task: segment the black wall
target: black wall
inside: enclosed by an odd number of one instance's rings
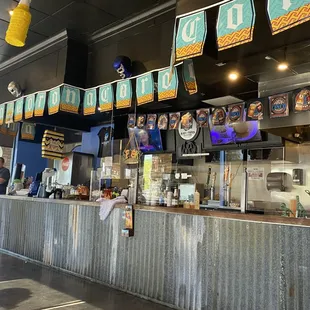
[[[134,63],[135,73],[137,74],[164,67],[169,65],[170,59],[172,41],[175,16],[175,12],[171,11],[159,17],[155,18],[115,35],[108,39],[103,40],[90,46],[89,51],[88,82],[89,87],[95,86],[115,80],[119,79],[119,75],[114,71],[113,64],[115,58],[119,55],[125,55],[131,58]]]

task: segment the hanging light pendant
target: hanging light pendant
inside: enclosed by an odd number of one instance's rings
[[[25,44],[31,20],[30,6],[31,0],[20,0],[18,5],[13,11],[11,17],[10,23],[7,30],[5,40],[10,45],[18,47],[23,47]]]

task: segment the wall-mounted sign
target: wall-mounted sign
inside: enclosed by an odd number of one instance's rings
[[[270,118],[276,118],[285,117],[289,115],[289,98],[288,93],[284,94],[271,96],[269,98],[270,114]]]
[[[117,83],[116,96],[116,107],[117,109],[126,108],[130,107],[132,102],[132,87],[131,80],[125,80]]]
[[[85,91],[84,97],[83,108],[83,113],[84,115],[88,115],[95,114],[96,110],[97,98],[97,92],[95,88],[94,89],[90,89]]]
[[[207,27],[206,14],[205,10],[197,13],[186,16],[179,19],[179,24],[177,33],[176,38],[176,61],[177,61],[202,55],[206,37],[207,33]]]
[[[25,98],[21,98],[19,99],[15,102],[15,104],[14,121],[17,122],[21,121],[23,118],[24,99]]]
[[[50,91],[48,97],[48,114],[50,115],[55,114],[59,112],[60,98],[60,86],[55,88],[51,90]]]
[[[32,118],[34,113],[35,99],[35,95],[33,94],[28,96],[27,96],[25,100],[25,108],[24,106],[25,112],[25,119],[27,119]]]
[[[100,112],[104,112],[111,111],[113,108],[114,98],[114,94],[112,84],[108,84],[101,86],[99,89],[99,104]]]
[[[77,114],[79,110],[80,102],[80,90],[77,88],[70,86],[64,85],[62,91],[60,106],[60,110],[64,112],[67,112]]]
[[[158,76],[158,100],[161,101],[171,99],[173,99],[177,97],[178,87],[178,81],[177,72],[175,69],[171,79],[170,78],[170,69],[166,69],[164,70],[159,71]]]
[[[218,49],[222,50],[226,49],[249,42],[253,40],[253,35],[255,20],[255,10],[253,0],[235,0],[220,6],[217,24],[217,39]]]
[[[6,112],[5,123],[8,124],[13,123],[14,113],[14,101],[7,103]]]
[[[272,33],[274,35],[278,33],[286,30],[308,21],[310,20],[310,4],[309,0],[268,0],[267,6],[268,16],[269,16]]]
[[[151,72],[137,78],[136,83],[136,91],[137,101],[138,105],[142,105],[154,101],[154,82],[153,75]]]
[[[184,140],[189,141],[195,139],[197,136],[199,129],[196,121],[192,114],[189,112],[187,113],[185,113],[181,118],[181,119],[178,130],[180,137]]]
[[[45,91],[41,92],[39,92],[36,96],[35,106],[34,111],[34,115],[37,117],[41,117],[45,114],[44,113],[46,102],[46,97],[47,95]]]

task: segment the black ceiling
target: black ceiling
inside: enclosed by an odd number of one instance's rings
[[[23,49],[10,46],[5,42],[5,35],[10,18],[9,11],[15,8],[19,1],[15,0],[0,0],[0,63],[19,53],[23,50],[42,41],[47,38],[54,35],[64,29],[69,29],[74,31],[79,36],[83,38],[96,31],[113,23],[116,23],[130,16],[165,2],[168,0],[74,0],[32,0],[31,5],[32,22],[25,47]]]

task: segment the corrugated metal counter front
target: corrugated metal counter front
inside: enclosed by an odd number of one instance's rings
[[[137,209],[135,213],[135,236],[131,238],[121,238],[121,229],[123,228],[122,209],[116,208],[105,223],[99,220],[99,207],[92,203],[51,201],[8,197],[0,197],[0,245],[1,249],[26,257],[52,267],[59,268],[84,277],[100,282],[173,306],[184,309],[310,309],[310,227],[304,227],[264,223],[251,221],[174,213],[157,212]]]

